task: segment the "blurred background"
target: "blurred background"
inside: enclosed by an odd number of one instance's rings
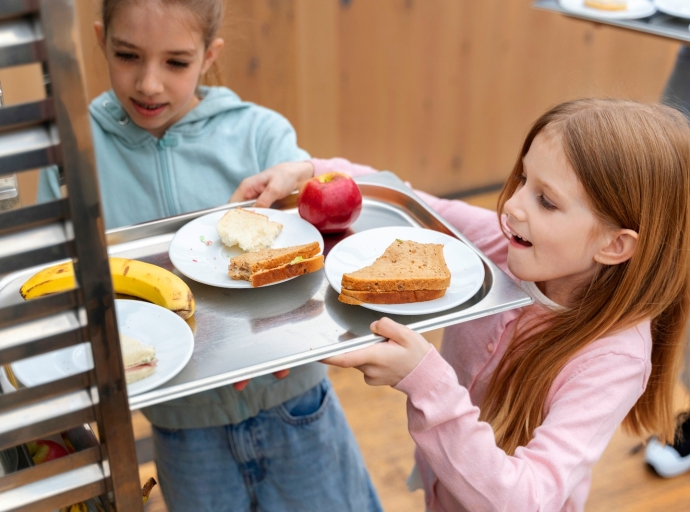
[[[532,8],[529,0],[229,0],[222,37],[227,41],[219,62],[223,83],[244,98],[283,113],[296,128],[300,145],[315,157],[340,156],[384,170],[391,170],[415,187],[441,196],[466,198],[474,203],[493,207],[497,190],[512,167],[529,126],[543,111],[561,101],[585,96],[618,97],[657,102],[673,64],[679,44],[664,39],[581,21]],[[389,388],[365,386],[358,371],[332,368],[330,374],[386,510],[400,512],[424,509],[422,492],[408,493],[403,482],[412,466],[413,443],[406,430],[405,396]],[[587,512],[616,511],[685,510],[690,502],[690,489],[685,478],[662,480],[645,468],[640,441],[618,432],[596,468]],[[97,0],[79,0],[81,35],[89,101],[109,87],[106,66],[94,36],[93,23],[99,16]],[[43,97],[40,66],[0,69],[0,78],[7,106]],[[133,416],[141,481],[155,474],[149,423],[136,411]],[[18,174],[22,204],[34,204],[37,179],[36,171]],[[147,507],[150,512],[166,511],[157,486]],[[429,340],[438,346],[441,332],[428,333]]]
[[[585,96],[622,97],[656,102],[671,69],[678,44],[667,40],[577,20],[531,8],[529,0],[375,0],[228,0],[222,37],[227,41],[219,62],[223,82],[243,98],[282,112],[296,128],[300,145],[316,157],[340,156],[394,172],[417,187],[437,195],[455,196],[498,187],[511,168],[530,123],[547,108],[564,100]],[[83,0],[79,3],[82,45],[87,69],[87,90],[91,99],[109,88],[106,66],[95,38],[92,24],[99,15],[100,1]],[[43,92],[25,86],[39,83],[40,69],[37,65],[0,70],[0,78],[8,105],[42,97]],[[36,173],[22,173],[19,177],[22,203],[34,203]]]

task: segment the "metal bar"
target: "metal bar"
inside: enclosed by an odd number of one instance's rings
[[[98,419],[90,395],[85,389],[32,404],[16,408],[11,411],[0,413],[0,449],[4,449],[24,443],[72,428]]]
[[[0,365],[8,364],[12,362],[31,357],[81,343],[85,340],[85,336],[82,328],[61,333],[51,336],[22,343],[8,343],[3,348],[4,341],[0,339]],[[0,404],[2,400],[2,396],[0,396]]]
[[[103,494],[106,489],[104,481],[104,472],[101,464],[97,463],[81,467],[62,474],[53,476],[3,493],[0,503],[0,512],[30,512],[55,510],[63,506],[67,506],[87,499],[92,496]],[[141,493],[139,492],[138,497],[141,503]]]
[[[38,4],[39,4],[38,0],[3,0],[0,4],[0,18],[18,17],[36,12],[39,8]]]
[[[38,62],[43,62],[46,58],[46,49],[43,36],[40,25],[36,24],[34,19],[30,18],[20,18],[0,21],[0,68],[5,67],[11,67]]]
[[[5,328],[17,325],[21,323],[44,318],[61,313],[76,309],[79,305],[79,301],[78,290],[77,289],[55,294],[31,300],[32,301],[17,304],[0,309],[0,328]]]
[[[8,174],[60,164],[62,160],[61,155],[59,138],[55,129],[50,126],[35,126],[16,131],[0,133],[0,168],[4,174]]]
[[[8,273],[27,268],[28,267],[41,265],[73,257],[75,251],[74,246],[74,242],[72,241],[62,244],[45,247],[3,257],[0,257],[0,268],[2,273]]]
[[[101,460],[100,447],[94,446],[82,451],[28,468],[17,472],[4,475],[0,480],[0,493],[44,479],[54,475],[92,464],[97,463]]]
[[[0,109],[0,130],[16,129],[47,122],[54,120],[55,114],[52,99],[45,99],[40,101],[9,106]]]
[[[92,141],[89,132],[83,125],[89,118],[85,81],[84,64],[78,57],[82,54],[74,0],[41,0],[40,13],[44,28],[51,84],[64,160],[63,166],[75,236],[76,272],[85,305],[99,397],[99,439],[107,448],[110,467],[110,480],[117,510],[143,512],[134,440],[116,318],[114,297],[104,233],[104,223]]]
[[[19,407],[37,403],[42,400],[52,398],[60,395],[78,391],[89,387],[91,382],[90,371],[69,376],[59,380],[32,387],[23,387],[12,393],[0,394],[0,413]]]
[[[39,204],[26,207],[19,210],[12,210],[0,213],[0,236],[9,234],[43,225],[65,220],[68,216],[68,206],[66,198]]]

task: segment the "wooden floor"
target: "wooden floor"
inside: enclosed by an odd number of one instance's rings
[[[405,395],[388,387],[371,387],[364,383],[361,373],[356,370],[330,368],[330,376],[358,442],[385,511],[390,512],[422,512],[424,508],[422,491],[411,493],[406,490],[405,479],[412,466],[413,443],[407,431],[405,407]],[[638,439],[631,438],[618,431],[594,470],[593,483],[586,512],[639,512],[662,511],[672,512],[690,510],[690,473],[673,479],[661,479],[644,464],[644,452]],[[140,413],[134,413],[133,417],[142,484],[149,477],[156,476],[150,437],[150,425]],[[163,501],[159,486],[155,486],[146,508],[147,512],[163,512],[167,510]],[[473,198],[472,202],[492,209],[495,203],[495,194]],[[438,347],[441,331],[427,333],[427,338]]]

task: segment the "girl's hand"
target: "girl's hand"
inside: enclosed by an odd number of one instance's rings
[[[232,195],[229,202],[239,202],[256,199],[255,207],[270,207],[274,202],[287,196],[299,188],[314,175],[314,167],[310,161],[290,162],[278,164],[242,181],[237,189]]]
[[[372,332],[387,338],[388,340],[359,350],[325,359],[321,362],[340,367],[354,367],[363,372],[365,383],[372,385],[386,385],[395,386],[415,368],[431,348],[431,344],[421,335],[386,317],[372,323],[370,328]]]
[[[251,379],[246,379],[248,380],[239,381],[232,384],[236,390],[241,391],[247,386]],[[290,369],[284,369],[273,373],[274,377],[280,380],[288,376]]]

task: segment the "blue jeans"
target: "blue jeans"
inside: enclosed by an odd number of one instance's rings
[[[158,476],[168,509],[172,512],[219,512],[223,511],[310,512],[383,511],[366,469],[355,439],[348,425],[337,397],[329,381],[325,378],[320,384],[301,395],[238,424],[206,428],[170,430],[153,426]]]

